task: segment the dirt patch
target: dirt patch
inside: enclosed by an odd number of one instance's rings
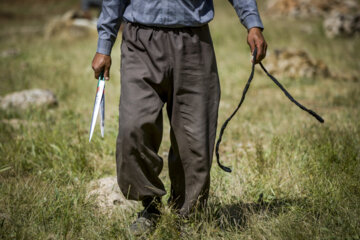
[[[313,60],[305,51],[301,50],[297,50],[277,49],[271,54],[269,56],[266,61],[266,66],[269,72],[277,76],[284,76],[292,78],[297,78],[301,77],[312,78],[320,76],[323,77],[328,77],[331,75],[329,70],[327,66],[323,62],[319,60]]]
[[[358,76],[344,73],[337,73],[330,71],[330,69],[323,61],[314,59],[305,51],[303,50],[276,49],[275,51],[270,54],[266,59],[266,67],[270,73],[276,76],[283,76],[295,79],[296,78],[328,78],[340,80],[353,81],[358,81]]]
[[[133,201],[127,200],[121,192],[118,186],[116,177],[107,177],[96,180],[89,182],[89,187],[88,198],[95,197],[96,202],[100,210],[104,212],[111,211],[115,208],[120,208],[124,210],[129,210],[133,209],[137,206],[137,202]]]
[[[332,14],[324,20],[323,26],[325,30],[327,37],[332,38],[339,36],[343,36],[350,37],[360,33],[360,15],[359,13],[355,14],[344,14],[339,12],[335,12]]]

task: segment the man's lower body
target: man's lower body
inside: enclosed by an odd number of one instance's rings
[[[214,51],[208,26],[180,28],[164,28],[150,27],[126,22],[122,35],[121,54],[121,87],[119,128],[116,157],[118,182],[121,190],[127,199],[143,201],[144,207],[148,207],[153,198],[160,202],[161,197],[166,194],[164,186],[159,176],[163,166],[163,160],[158,154],[163,132],[162,110],[165,102],[171,128],[170,133],[171,145],[168,157],[169,174],[171,182],[171,196],[169,200],[173,208],[182,216],[186,216],[197,206],[206,203],[209,191],[210,181],[210,171],[216,132],[218,109],[220,97],[220,88]]]

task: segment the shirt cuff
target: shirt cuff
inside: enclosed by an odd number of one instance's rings
[[[249,15],[243,20],[243,24],[248,30],[252,28],[257,27],[263,29],[264,29],[264,27],[261,20],[259,16],[257,15],[251,14],[253,15]]]
[[[109,40],[101,39],[100,38],[98,39],[97,52],[105,55],[109,55],[110,56],[112,48],[114,43],[113,42]]]

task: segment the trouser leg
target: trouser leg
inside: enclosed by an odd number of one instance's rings
[[[152,54],[151,49],[155,49],[155,46],[145,48],[142,42],[146,42],[152,33],[151,30],[138,29],[130,24],[126,24],[123,34],[123,39],[121,49],[122,54],[121,73],[121,92],[119,112],[119,131],[117,140],[116,157],[118,183],[122,192],[128,199],[135,200],[145,200],[154,197],[161,197],[166,193],[163,184],[159,178],[163,165],[161,157],[157,154],[159,149],[162,137],[162,108],[164,104],[162,85],[164,80],[163,69],[164,58],[162,53],[156,50]]]
[[[220,97],[220,89],[215,57],[214,51],[208,26],[204,26],[199,28],[193,28],[183,31],[169,33],[174,58],[172,94],[168,102],[168,111],[171,128],[171,148],[169,154],[169,171],[171,182],[171,200],[182,215],[187,215],[197,203],[202,204],[206,202],[208,196],[210,183],[210,170],[212,161],[213,151],[216,133],[218,109]]]
[[[162,160],[157,154],[161,140],[162,128],[161,109],[166,101],[171,128],[171,147],[169,157],[169,172],[171,183],[171,200],[182,215],[187,215],[197,202],[204,203],[208,197],[210,181],[210,173],[216,130],[220,90],[215,57],[208,26],[197,28],[169,29],[138,28],[128,23],[124,28],[122,47],[121,89],[119,131],[117,143],[117,170],[119,186],[126,197],[136,200],[144,200],[150,197],[160,197],[165,194],[164,186],[158,177],[163,165]]]

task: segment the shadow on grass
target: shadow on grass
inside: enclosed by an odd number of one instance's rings
[[[255,215],[261,215],[265,216],[272,217],[276,216],[282,213],[285,213],[289,211],[291,207],[296,206],[303,206],[308,205],[307,198],[287,199],[274,199],[270,201],[263,201],[263,195],[260,195],[258,202],[248,203],[241,202],[225,205],[219,206],[215,214],[217,221],[219,227],[223,229],[230,228],[246,229],[249,218]]]

